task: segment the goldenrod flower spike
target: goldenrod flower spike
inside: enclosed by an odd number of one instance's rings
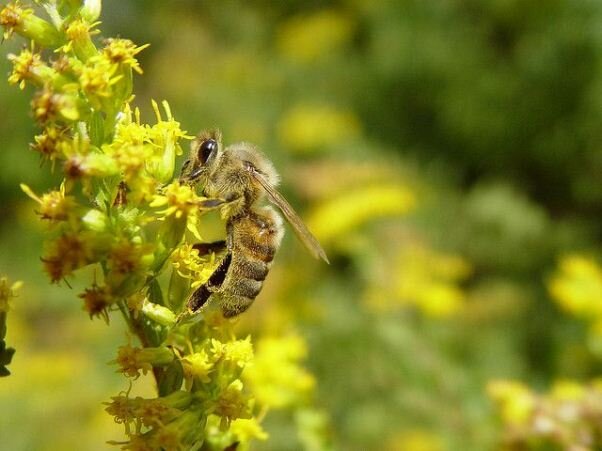
[[[72,298],[78,299],[88,317],[108,322],[120,314],[137,342],[120,347],[112,364],[131,381],[145,374],[155,379],[158,394],[153,399],[131,398],[128,391],[112,398],[106,409],[123,428],[128,439],[117,444],[124,449],[192,449],[204,444],[213,449],[224,449],[239,443],[246,448],[252,439],[265,440],[267,436],[260,423],[269,408],[304,406],[315,384],[312,376],[300,366],[306,350],[300,337],[262,341],[256,351],[250,336],[237,340],[231,322],[210,306],[191,318],[185,303],[192,290],[208,280],[221,258],[212,255],[200,255],[193,245],[200,237],[202,199],[191,186],[177,182],[176,157],[182,154],[182,141],[193,138],[182,129],[167,101],[151,101],[155,119],[147,123],[133,103],[133,75],[143,73],[136,56],[147,47],[122,38],[97,39],[101,0],[84,0],[43,3],[51,22],[37,17],[33,10],[14,1],[0,10],[0,23],[6,36],[17,34],[34,43],[17,55],[8,56],[14,66],[9,78],[10,84],[34,89],[31,110],[39,129],[31,146],[63,180],[60,186],[38,194],[24,183],[20,186],[49,230],[40,261],[51,283],[67,283],[73,278],[84,282],[84,288]],[[0,332],[17,286],[0,277]],[[0,342],[0,375],[8,374],[3,365],[13,355]]]

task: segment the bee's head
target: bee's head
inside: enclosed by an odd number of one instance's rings
[[[221,145],[221,133],[216,130],[201,132],[197,138],[192,141],[190,155],[183,165],[180,176],[180,183],[195,184],[205,176],[211,173],[211,169],[217,158]]]

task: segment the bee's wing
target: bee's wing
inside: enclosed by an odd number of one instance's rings
[[[282,212],[287,220],[291,225],[296,235],[305,246],[314,258],[323,259],[326,263],[330,263],[325,252],[314,235],[310,232],[292,207],[287,201],[268,181],[264,175],[252,169],[251,173],[255,179],[259,182],[267,194],[270,201],[276,205]]]

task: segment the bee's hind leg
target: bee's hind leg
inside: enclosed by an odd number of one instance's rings
[[[209,278],[207,282],[195,290],[187,302],[188,309],[192,312],[198,311],[208,300],[211,295],[219,290],[226,276],[230,266],[232,255],[231,253],[227,253],[211,276]]]
[[[226,249],[226,240],[217,241],[206,243],[195,243],[192,247],[198,251],[200,257],[212,253],[217,253],[221,252]]]

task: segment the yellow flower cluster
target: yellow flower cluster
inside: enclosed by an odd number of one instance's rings
[[[595,380],[585,385],[569,380],[556,381],[549,394],[537,394],[524,385],[515,381],[500,380],[491,382],[488,387],[489,395],[496,403],[504,429],[504,449],[534,450],[539,449],[573,449],[585,450],[598,449],[602,444],[602,426],[599,420],[602,414],[602,381]]]
[[[272,408],[284,408],[307,403],[313,391],[315,384],[314,377],[299,365],[300,361],[305,358],[307,350],[302,339],[295,335],[274,338],[264,337],[257,342],[257,352],[253,364],[245,374],[245,379],[251,384],[256,400],[260,405]]]
[[[591,325],[592,343],[597,343],[602,335],[602,267],[592,258],[577,254],[565,256],[561,259],[556,272],[548,283],[548,288],[552,297],[562,309],[573,315],[586,321]]]
[[[193,187],[174,181],[176,156],[182,154],[180,141],[190,138],[175,120],[167,103],[151,102],[156,119],[152,125],[142,122],[139,109],[131,106],[133,75],[143,73],[136,56],[145,48],[125,39],[107,39],[98,45],[100,0],[77,2],[44,2],[51,21],[38,18],[33,10],[15,1],[0,9],[0,22],[7,37],[16,33],[32,41],[31,47],[9,57],[14,67],[8,81],[24,89],[26,85],[34,89],[32,111],[40,130],[31,147],[63,174],[61,187],[39,195],[24,184],[21,189],[35,202],[38,215],[49,227],[42,259],[43,266],[52,283],[87,275],[91,280],[79,295],[85,311],[92,317],[112,318],[112,312],[119,312],[140,344],[119,347],[114,363],[120,373],[133,380],[147,374],[156,380],[157,398],[130,398],[128,392],[112,398],[106,410],[124,427],[128,440],[115,444],[129,450],[187,450],[206,444],[211,449],[248,449],[250,440],[268,438],[260,423],[268,408],[292,408],[305,403],[312,391],[315,379],[300,366],[306,350],[300,337],[274,338],[259,342],[257,357],[250,338],[236,339],[230,322],[216,309],[207,308],[195,316],[189,314],[186,301],[193,290],[208,279],[217,264],[215,255],[202,256],[188,240],[187,230],[198,238],[197,222],[204,205]],[[4,315],[15,286],[0,278],[0,315]],[[0,352],[0,363],[10,360]]]
[[[367,296],[368,305],[378,310],[390,310],[405,306],[414,306],[426,315],[437,318],[449,316],[463,308],[466,296],[458,284],[470,274],[471,269],[467,262],[458,256],[443,254],[422,245],[410,245],[401,249],[394,264],[394,277],[388,282],[391,286],[391,290],[383,290],[381,286],[370,287]]]

